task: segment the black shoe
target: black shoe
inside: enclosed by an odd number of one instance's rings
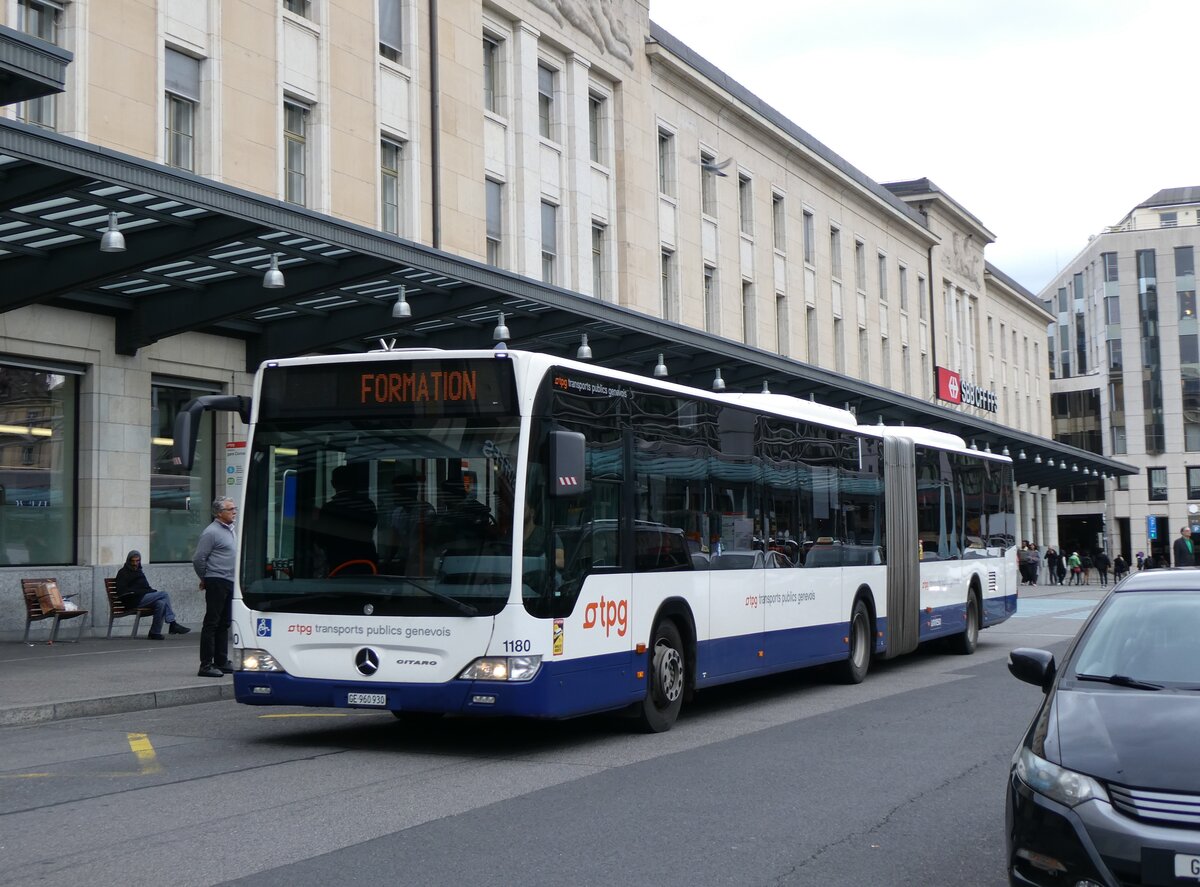
[[[191,629],[177,622],[169,623],[168,632],[171,634],[185,634],[190,633]]]
[[[220,670],[224,674],[234,674],[234,669],[231,662],[227,662],[225,663],[215,664],[214,667]]]
[[[199,669],[197,675],[203,677],[212,677],[219,678],[223,676],[223,672],[219,669],[211,665],[202,665]]]
[[[150,632],[148,635],[148,639],[153,640],[158,640],[160,641],[165,639],[164,634]]]

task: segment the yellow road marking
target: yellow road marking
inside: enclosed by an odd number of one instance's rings
[[[349,713],[279,713],[275,714],[271,714],[259,715],[260,719],[306,718],[336,718],[349,717]]]
[[[45,778],[51,777],[54,774],[48,773],[26,773],[24,774],[18,774],[0,775],[0,779],[22,779]]]
[[[131,750],[138,760],[140,767],[140,775],[152,775],[162,772],[162,766],[158,761],[153,747],[145,733],[128,733],[127,738]]]

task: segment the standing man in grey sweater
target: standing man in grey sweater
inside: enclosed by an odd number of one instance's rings
[[[201,533],[193,560],[193,567],[200,580],[200,587],[205,593],[206,609],[201,632],[199,677],[218,677],[234,672],[228,654],[228,636],[231,619],[231,606],[235,565],[235,534],[233,526],[237,510],[232,499],[220,496],[212,504],[213,521]]]

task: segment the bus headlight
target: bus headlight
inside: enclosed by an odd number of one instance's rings
[[[274,658],[273,656],[264,650],[250,648],[239,651],[235,651],[234,666],[236,670],[256,672],[283,672],[284,670]]]
[[[503,681],[528,681],[533,679],[540,669],[542,656],[538,655],[512,657],[483,657],[474,661],[460,673],[459,679],[470,680]]]

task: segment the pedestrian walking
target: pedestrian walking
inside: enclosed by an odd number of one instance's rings
[[[1045,557],[1048,583],[1054,585],[1058,583],[1058,574],[1060,559],[1059,553],[1051,546],[1046,549]]]
[[[1128,564],[1121,554],[1117,554],[1113,561],[1114,582],[1120,582],[1128,572]]]
[[[1077,585],[1082,584],[1082,562],[1078,552],[1073,552],[1068,558],[1068,567],[1071,574],[1071,585]]]
[[[1029,585],[1037,586],[1041,567],[1041,556],[1037,545],[1031,543],[1029,553],[1029,574],[1030,578]]]
[[[221,497],[212,502],[213,520],[200,535],[193,561],[193,567],[200,580],[199,586],[205,593],[206,610],[201,631],[199,677],[219,677],[234,671],[228,655],[228,636],[231,619],[231,607],[235,561],[235,534],[233,526],[237,510],[232,499]]]
[[[1138,571],[1141,571],[1145,569],[1145,565],[1144,552],[1139,551],[1136,555],[1136,566]]]
[[[1101,585],[1105,587],[1108,583],[1108,572],[1110,565],[1110,561],[1105,551],[1101,549],[1092,560],[1099,574]]]
[[[1192,539],[1190,526],[1183,526],[1180,531],[1180,537],[1175,540],[1172,553],[1175,567],[1195,566],[1196,562]]]

